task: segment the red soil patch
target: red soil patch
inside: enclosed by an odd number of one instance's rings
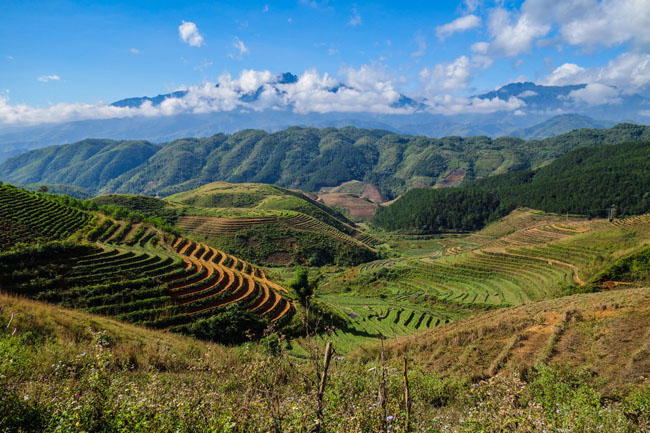
[[[378,203],[382,203],[386,201],[386,199],[376,186],[372,184],[366,184],[360,198],[366,198],[373,202]]]
[[[348,210],[352,219],[361,220],[367,220],[373,217],[378,206],[377,204],[360,197],[356,194],[344,193],[318,193],[319,200],[329,206],[336,206],[344,208]]]
[[[434,188],[443,188],[457,186],[464,178],[466,173],[466,169],[462,168],[456,168],[451,170],[447,176],[440,182]]]

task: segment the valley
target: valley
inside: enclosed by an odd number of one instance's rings
[[[626,425],[632,430],[645,422],[620,408],[623,404],[645,417],[648,386],[647,344],[650,273],[650,222],[645,191],[648,180],[647,142],[566,146],[567,140],[587,134],[584,130],[558,140],[567,151],[542,166],[478,178],[456,168],[443,172],[435,183],[421,184],[421,177],[410,175],[412,187],[390,202],[375,184],[357,179],[307,192],[264,183],[207,182],[196,186],[179,178],[164,197],[110,192],[83,199],[50,192],[46,183],[35,192],[0,183],[0,318],[8,323],[0,338],[4,353],[0,375],[10,386],[3,396],[14,419],[34,419],[43,430],[50,419],[69,420],[58,402],[23,399],[35,392],[47,395],[39,380],[59,390],[64,399],[81,401],[86,426],[112,432],[118,421],[138,432],[134,419],[145,416],[157,430],[172,425],[219,426],[217,431],[245,431],[314,425],[313,416],[323,398],[333,403],[323,414],[326,424],[347,431],[381,431],[384,416],[374,412],[378,402],[366,390],[386,393],[385,410],[398,423],[411,423],[405,417],[400,370],[407,362],[419,431],[440,430],[445,425],[459,427],[479,412],[478,426],[495,415],[485,404],[493,393],[503,393],[498,403],[525,416],[556,427],[564,424],[544,409],[548,381],[568,383],[562,394],[549,397],[552,404],[572,404],[567,413],[573,423],[592,423],[601,400],[609,415],[597,417],[600,426]],[[319,394],[324,349],[331,345],[335,353],[326,394]],[[156,417],[151,405],[161,394],[169,417]],[[178,411],[185,406],[210,408],[211,415]],[[149,403],[124,411],[116,392],[131,405],[140,400]],[[512,391],[527,396],[527,403],[511,406]],[[141,381],[153,380],[154,394],[142,394]],[[597,400],[579,401],[573,392],[587,392]],[[30,374],[24,377],[12,366],[16,362]],[[51,372],[61,362],[70,373]],[[570,192],[586,191],[584,199],[574,199]],[[54,192],[76,189],[53,185]],[[115,419],[105,416],[110,410],[120,415]],[[617,204],[615,214],[605,203]],[[608,178],[599,175],[608,166]]]

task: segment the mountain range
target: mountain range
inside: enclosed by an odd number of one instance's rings
[[[109,193],[129,193],[165,196],[192,189],[213,181],[265,183],[312,192],[355,180],[376,186],[386,199],[391,199],[415,186],[451,186],[463,181],[529,168],[540,167],[576,148],[608,143],[650,140],[650,127],[631,124],[620,124],[607,130],[583,129],[550,138],[529,141],[512,137],[490,138],[486,136],[433,138],[395,134],[389,131],[377,129],[339,128],[309,128],[293,127],[272,133],[261,130],[244,130],[231,134],[218,134],[204,138],[185,138],[161,144],[140,140],[88,139],[75,143],[38,149],[14,157],[0,164],[0,181],[21,184],[65,184],[85,189],[88,194]]]
[[[584,84],[565,86],[544,86],[530,82],[510,83],[494,91],[476,95],[470,99],[486,101],[517,101],[522,109],[484,113],[442,115],[429,110],[425,100],[417,100],[402,94],[389,106],[396,112],[391,114],[360,112],[306,112],[298,110],[290,103],[282,108],[264,105],[264,98],[270,88],[279,99],[285,96],[287,86],[296,84],[298,77],[290,73],[276,74],[269,82],[255,88],[243,90],[236,96],[238,103],[257,108],[247,109],[241,107],[218,111],[152,116],[141,115],[128,117],[4,128],[0,130],[0,161],[29,150],[96,137],[120,140],[144,139],[151,142],[160,143],[187,137],[198,137],[253,128],[274,132],[293,126],[324,128],[352,126],[369,129],[380,129],[399,134],[424,135],[431,137],[459,136],[464,137],[484,135],[491,137],[511,136],[529,139],[538,139],[550,137],[580,128],[605,128],[622,121],[640,123],[648,122],[643,115],[650,106],[650,99],[638,94],[622,95],[614,99],[600,101],[584,100],[590,87]],[[183,101],[188,95],[188,89],[154,96],[134,97],[113,102],[110,106],[137,109],[147,104],[157,108],[166,101]],[[343,82],[327,88],[326,93],[333,94],[349,88]],[[213,89],[219,90],[219,83]]]

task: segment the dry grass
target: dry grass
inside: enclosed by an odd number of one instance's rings
[[[508,309],[489,312],[438,328],[398,339],[387,346],[392,357],[411,356],[416,363],[445,376],[459,375],[480,378],[506,370],[524,372],[540,361],[588,368],[599,377],[610,379],[603,388],[613,389],[646,383],[650,374],[650,363],[648,359],[650,328],[650,287],[577,295],[556,299],[535,302]],[[357,354],[363,359],[370,359],[377,354],[373,350]]]

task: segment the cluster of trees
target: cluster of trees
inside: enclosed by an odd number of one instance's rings
[[[415,189],[410,191],[392,205],[378,212],[373,223],[384,229],[415,233],[433,233],[479,229],[489,222],[506,214],[517,207],[529,207],[549,212],[578,214],[590,217],[607,217],[613,205],[617,216],[641,214],[650,212],[650,142],[633,142],[614,145],[607,145],[579,148],[537,170],[523,170],[472,181],[454,190]]]
[[[373,221],[375,225],[388,230],[409,233],[432,233],[473,231],[482,228],[486,222],[502,216],[499,199],[496,194],[486,191],[458,189],[414,189],[409,191],[394,204],[385,208],[380,208]]]

